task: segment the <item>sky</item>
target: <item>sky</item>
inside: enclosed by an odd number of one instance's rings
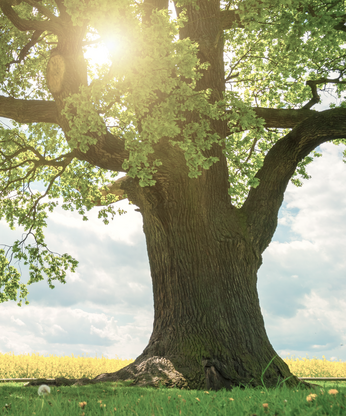
[[[29,286],[29,305],[18,306],[13,300],[0,305],[0,353],[31,354],[64,356],[68,355],[128,359],[135,359],[147,345],[152,331],[154,314],[151,278],[141,213],[135,211],[136,206],[120,200],[115,206],[126,210],[126,215],[117,215],[107,226],[97,217],[98,207],[88,212],[89,221],[84,222],[79,214],[57,208],[47,221],[46,241],[50,250],[63,254],[67,252],[80,262],[75,273],[68,273],[65,285],[57,282],[54,289],[50,289],[46,280]],[[283,358],[302,357],[346,361],[346,180],[346,165],[342,159],[345,146],[326,143],[316,149],[324,155],[314,160],[306,169],[312,179],[304,180],[301,189],[289,182],[279,214],[278,226],[271,243],[263,254],[263,263],[258,272],[258,290],[261,308],[268,337],[278,355]],[[5,220],[0,220],[0,244],[10,245],[23,234],[21,228],[11,231]],[[29,277],[28,268],[21,263],[22,282],[27,282]],[[323,106],[315,106],[314,110],[326,109],[326,101]]]

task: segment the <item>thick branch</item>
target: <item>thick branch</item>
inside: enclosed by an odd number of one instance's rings
[[[8,118],[16,121],[20,123],[32,123],[39,122],[54,123],[60,125],[58,111],[55,102],[50,101],[30,100],[13,99],[13,98],[0,96],[0,117]],[[123,171],[122,164],[125,158],[129,158],[129,152],[125,149],[123,141],[119,138],[108,132],[100,139],[96,145],[92,145],[86,153],[84,153],[77,149],[74,149],[73,156],[80,160],[86,161],[96,166],[114,171]]]
[[[51,101],[29,100],[17,99],[0,96],[0,117],[8,118],[16,121],[20,123],[33,123],[40,122],[53,123],[61,125],[57,108],[55,102]],[[74,154],[79,160],[83,160],[102,168],[114,171],[123,171],[122,166],[124,159],[129,157],[129,152],[125,149],[123,141],[108,132],[100,139],[98,139],[98,143],[90,147],[88,151],[84,153],[76,149]]]
[[[276,229],[278,212],[283,200],[285,190],[290,179],[294,173],[298,163],[302,160],[314,149],[322,143],[337,139],[346,138],[346,108],[337,108],[321,112],[305,120],[298,125],[288,134],[277,142],[271,149],[266,156],[262,167],[254,177],[261,179],[258,188],[251,188],[249,195],[239,213],[244,215],[247,222],[247,230],[256,250],[261,254],[269,244]]]
[[[40,13],[49,18],[52,22],[59,23],[59,20],[57,16],[56,16],[46,7],[34,0],[22,0],[26,3],[37,9]]]
[[[222,10],[221,13],[222,29],[224,30],[234,28],[243,28],[244,26],[241,22],[241,21],[238,10]]]
[[[67,12],[66,6],[64,4],[64,0],[55,0],[55,2],[57,6],[60,13],[60,16],[65,22],[70,21],[71,21],[71,17]]]
[[[107,191],[103,189],[99,189],[103,197],[105,197],[110,194],[114,195],[118,197],[118,201],[115,202],[117,202],[121,200],[127,199],[127,197],[124,190],[119,186],[123,184],[130,178],[126,176],[124,176],[106,186],[110,189]],[[93,201],[93,205],[96,206],[104,206],[104,204],[102,204],[100,199],[98,200]],[[77,188],[76,188],[79,192],[81,190]]]
[[[332,28],[338,31],[342,31],[346,32],[346,14],[345,14],[341,16],[337,16],[334,14],[331,15],[335,20],[342,19],[338,21],[338,23]],[[345,6],[345,4],[342,5]]]
[[[254,107],[253,109],[257,116],[257,117],[265,119],[265,127],[270,128],[293,128],[300,122],[311,116],[319,113],[313,110],[305,109],[274,109],[270,108]],[[226,113],[230,113],[232,111],[227,109]]]
[[[54,16],[54,23],[52,20],[46,21],[36,21],[23,19],[19,17],[11,6],[10,2],[5,0],[0,1],[0,7],[3,13],[11,22],[15,27],[21,31],[37,30],[42,32],[46,31],[50,31],[56,34],[62,33],[62,29],[56,16]]]
[[[257,107],[253,109],[258,117],[264,118],[266,122],[264,127],[273,128],[293,128],[300,122],[311,116],[316,114],[317,112],[313,110],[305,109],[274,109]]]
[[[10,65],[14,63],[19,63],[24,60],[25,56],[26,57],[30,50],[32,46],[34,46],[39,40],[39,38],[43,32],[41,31],[36,30],[33,34],[33,35],[30,41],[25,45],[21,51],[17,60],[13,60],[6,65],[9,70]]]
[[[0,96],[0,117],[8,118],[16,121],[20,123],[30,123],[41,122],[54,123],[58,124],[58,113],[56,105],[54,101],[32,100],[16,99],[9,97]]]
[[[346,21],[340,21],[338,24],[333,27],[336,30],[346,32]]]
[[[142,3],[142,7],[144,11],[143,23],[144,22],[151,25],[151,21],[150,17],[154,9],[163,10],[167,10],[168,8],[169,1],[167,0],[143,0],[145,1]]]
[[[307,81],[306,84],[307,85],[311,88],[312,93],[312,97],[309,102],[302,107],[302,109],[309,109],[314,105],[320,102],[320,97],[317,92],[317,87],[316,82],[312,81]]]

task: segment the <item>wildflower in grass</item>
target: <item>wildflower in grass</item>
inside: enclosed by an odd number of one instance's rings
[[[80,402],[79,405],[83,410],[85,406],[86,406],[87,402]]]
[[[309,402],[313,401],[317,396],[317,394],[311,394],[307,396],[306,400]]]
[[[45,385],[41,385],[38,390],[38,395],[40,396],[50,394],[50,390],[49,386]]]
[[[314,400],[317,396],[317,394],[311,394],[307,396],[306,400],[309,401],[309,402]],[[329,394],[334,395],[338,394],[338,390],[334,389],[330,389],[328,392]],[[321,390],[321,394],[323,395],[323,390]]]

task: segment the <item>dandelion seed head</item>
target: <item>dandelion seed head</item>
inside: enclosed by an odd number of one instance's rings
[[[40,396],[50,394],[50,390],[49,386],[45,385],[41,385],[38,390],[38,395]]]

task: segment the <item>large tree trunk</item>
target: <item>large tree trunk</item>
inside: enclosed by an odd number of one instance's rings
[[[135,185],[137,197],[129,198],[139,207],[142,214],[153,285],[154,305],[155,309],[153,331],[148,345],[134,363],[114,373],[101,374],[93,380],[81,379],[77,384],[122,380],[133,380],[133,386],[163,386],[190,389],[218,390],[222,388],[231,389],[236,386],[262,387],[261,375],[270,361],[274,359],[264,375],[263,380],[266,387],[275,387],[286,378],[291,377],[285,382],[288,387],[296,387],[300,381],[291,374],[287,365],[276,354],[267,336],[257,294],[257,271],[261,264],[261,256],[254,248],[241,222],[239,211],[232,206],[228,196],[222,200],[210,198],[205,172],[200,179],[181,180],[165,187],[156,184],[154,188],[141,188]]]
[[[244,231],[240,227],[237,210],[232,207],[227,197],[224,201],[211,199],[202,180],[189,180],[182,186],[171,187],[168,199],[159,204],[139,204],[142,213],[153,285],[154,305],[155,309],[153,331],[147,347],[134,363],[115,373],[100,375],[94,380],[134,379],[134,385],[147,385],[158,386],[159,382],[169,387],[218,390],[222,388],[230,389],[236,386],[247,385],[253,387],[262,386],[261,375],[276,353],[269,341],[265,329],[257,291],[257,271],[262,262],[261,256],[252,246]],[[297,386],[299,380],[291,374],[288,367],[281,358],[276,356],[262,378],[267,387],[273,387],[290,376],[286,383],[290,387]]]

